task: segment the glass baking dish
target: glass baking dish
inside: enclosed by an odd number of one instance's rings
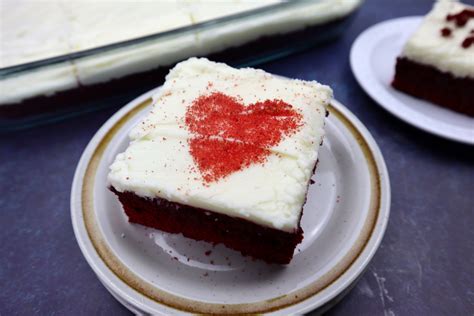
[[[23,64],[0,68],[0,131],[8,131],[59,120],[107,107],[119,106],[139,95],[161,84],[170,68],[178,62],[192,56],[205,56],[212,60],[224,62],[238,67],[252,66],[300,51],[336,37],[346,28],[356,10],[364,0],[293,0],[293,1],[267,5],[256,9],[226,16],[167,31],[129,40]]]

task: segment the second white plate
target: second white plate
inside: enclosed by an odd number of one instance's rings
[[[352,47],[350,57],[351,68],[357,80],[364,90],[381,106],[394,115],[412,125],[430,133],[449,139],[469,144],[474,144],[474,119],[423,100],[415,98],[394,89],[391,84],[394,75],[396,59],[400,54],[405,43],[422,21],[421,16],[392,19],[372,26],[359,35]]]

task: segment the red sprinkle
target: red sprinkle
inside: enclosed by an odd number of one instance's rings
[[[189,129],[196,137],[189,139],[190,153],[198,166],[206,183],[217,181],[237,171],[256,163],[263,163],[270,154],[270,147],[278,144],[283,137],[295,133],[301,125],[302,115],[295,111],[291,105],[280,100],[267,100],[245,106],[237,99],[219,92],[197,98],[187,110],[185,121]]]

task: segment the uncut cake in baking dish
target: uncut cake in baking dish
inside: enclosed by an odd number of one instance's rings
[[[244,254],[273,263],[289,264],[297,244],[304,238],[300,223],[308,188],[318,160],[318,150],[322,141],[326,108],[332,97],[331,89],[314,81],[292,80],[274,76],[263,71],[249,68],[237,69],[202,58],[192,58],[179,64],[170,71],[163,86],[155,96],[152,109],[130,133],[130,143],[125,152],[118,154],[110,168],[109,187],[118,197],[130,221],[172,233],[181,233],[188,238],[223,244]]]
[[[474,7],[454,0],[439,0],[434,6],[433,10],[426,16],[418,29],[406,43],[401,55],[397,60],[395,76],[392,84],[396,89],[414,96],[470,116],[474,116]]]

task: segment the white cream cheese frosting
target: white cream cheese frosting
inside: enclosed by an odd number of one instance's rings
[[[57,1],[0,0],[0,68],[2,68],[61,55],[64,55],[72,52],[69,41],[69,37],[71,33],[71,27],[70,22]]]
[[[24,0],[0,0],[1,15],[0,24],[1,49],[0,54],[0,68],[12,66],[89,49],[153,34],[191,25],[192,21],[189,14],[179,0],[155,1],[100,1],[78,0],[71,1],[57,0],[46,1]]]
[[[466,25],[459,27],[452,21],[447,21],[446,18],[448,14],[457,14],[466,9],[474,10],[474,7],[465,5],[455,0],[439,0],[435,4],[432,10],[423,20],[420,26],[410,38],[403,49],[402,56],[421,64],[433,66],[442,71],[450,73],[458,77],[470,77],[474,78],[474,44],[467,48],[462,47],[463,41],[473,33],[474,27],[474,19],[469,19]],[[440,34],[443,28],[448,28],[452,30],[450,36],[444,37]]]
[[[52,0],[47,2],[28,0],[0,0],[1,11],[9,13],[2,15],[0,33],[1,40],[0,59],[0,68],[71,53],[207,21],[217,18],[282,2],[284,0],[265,0],[259,1],[247,0],[211,1],[203,0],[131,1],[111,2],[106,0],[98,1],[79,0],[75,1]],[[320,24],[347,15],[360,4],[360,0],[323,0],[311,2],[305,2],[274,14],[263,14],[252,18],[225,24],[218,28],[197,30],[181,36],[163,39],[154,43],[147,43],[77,59],[52,68],[48,67],[40,68],[33,72],[26,72],[10,75],[0,80],[0,105],[20,102],[25,99],[41,95],[51,95],[57,92],[67,90],[74,86],[95,84],[168,65],[192,56],[205,55],[243,44],[263,36],[290,32],[307,26]],[[35,80],[41,77],[41,85]]]
[[[168,31],[182,27],[191,25],[192,21],[189,14],[179,1],[175,0],[161,1],[115,1],[111,2],[105,1],[87,1],[72,1],[60,2],[63,8],[67,17],[69,18],[71,31],[69,40],[74,51],[81,51],[102,46],[107,44],[116,43],[153,34]]]
[[[143,197],[152,198],[157,197],[231,216],[241,218],[269,227],[291,232],[297,229],[308,186],[318,155],[318,150],[322,139],[326,107],[332,97],[332,89],[314,81],[310,82],[280,78],[261,71],[249,68],[237,70],[224,64],[210,62],[206,59],[192,58],[179,64],[171,70],[162,89],[155,95],[152,110],[130,133],[130,143],[125,152],[118,154],[111,166],[108,178],[111,186],[120,192],[129,191]],[[200,96],[220,91],[231,97],[239,98],[245,104],[277,99],[288,103],[301,115],[302,121],[298,130],[293,134],[283,137],[279,143],[270,148],[270,154],[263,163],[255,163],[207,185],[203,181],[203,176],[190,152],[189,140],[195,136],[186,125],[185,117],[190,105]]]
[[[199,54],[204,55],[223,50],[225,48],[239,46],[263,36],[269,36],[279,34],[286,34],[306,27],[318,25],[340,18],[350,13],[360,4],[360,0],[324,0],[322,1],[302,1],[298,4],[288,7],[284,10],[277,10],[269,14],[263,14],[256,16],[251,19],[230,22],[217,28],[199,31],[197,35]],[[194,22],[202,22],[217,17],[218,8],[224,8],[227,6],[217,6],[212,10],[194,10],[192,14]],[[262,1],[262,3],[271,3],[271,1]],[[252,3],[250,0],[246,3]]]

